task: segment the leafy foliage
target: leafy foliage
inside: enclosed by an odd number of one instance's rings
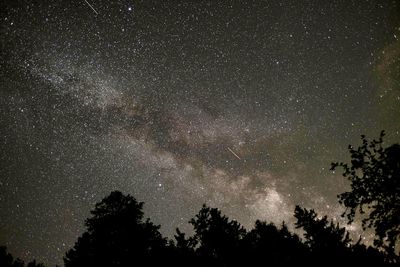
[[[142,209],[143,203],[137,201],[130,195],[125,196],[121,192],[115,191],[96,205],[94,210],[91,212],[92,217],[87,219],[85,223],[87,230],[78,240],[73,249],[67,252],[64,261],[66,267],[75,266],[123,266],[134,265],[135,262],[146,262],[153,263],[157,260],[161,260],[166,246],[166,241],[159,232],[159,226],[155,225],[148,219],[144,222]]]
[[[308,256],[308,252],[307,248],[296,234],[291,233],[285,224],[283,223],[280,229],[273,224],[257,220],[255,223],[255,227],[249,232],[244,239],[244,243],[243,247],[246,252],[248,260],[252,265],[256,265],[259,262],[265,261],[266,256],[268,259],[268,263],[272,266],[287,266],[304,265]]]
[[[348,247],[350,244],[351,239],[349,238],[349,234],[345,228],[341,228],[337,222],[336,224],[332,221],[328,222],[327,215],[319,219],[317,213],[313,210],[309,210],[296,206],[295,211],[295,216],[297,220],[296,224],[296,228],[303,228],[305,232],[304,236],[306,240],[305,243],[307,245],[313,250],[318,250],[322,251],[325,250],[340,249]]]
[[[384,255],[377,250],[366,246],[360,243],[361,238],[355,245],[351,240],[348,233],[344,227],[340,227],[339,224],[328,220],[327,216],[319,217],[314,210],[309,210],[296,206],[295,211],[295,216],[297,220],[296,224],[296,228],[301,228],[304,230],[305,244],[310,250],[310,254],[307,260],[308,264],[317,266],[321,265],[326,266],[379,266],[390,265],[385,260]]]
[[[296,227],[304,230],[305,242],[296,234],[290,232],[284,222],[280,228],[271,223],[256,221],[254,228],[247,232],[238,221],[231,220],[218,209],[203,206],[195,217],[189,221],[194,230],[193,235],[188,237],[177,228],[174,241],[168,241],[159,234],[159,227],[151,223],[149,219],[143,220],[143,203],[137,201],[129,195],[124,195],[120,192],[114,192],[97,204],[92,212],[92,216],[84,222],[88,230],[78,240],[72,249],[67,252],[64,261],[66,267],[85,266],[135,266],[139,265],[154,266],[256,266],[263,263],[273,266],[294,266],[299,265],[318,266],[322,263],[327,266],[336,265],[353,265],[358,264],[367,265],[371,263],[377,266],[385,265],[383,255],[375,249],[366,247],[359,243],[353,245],[346,230],[324,217],[319,218],[315,211],[296,207],[295,214],[297,220]]]
[[[227,216],[222,215],[220,210],[203,205],[202,209],[199,212],[194,218],[190,220],[190,224],[192,224],[196,235],[193,238],[197,244],[196,253],[199,257],[204,259],[214,265],[221,266],[225,266],[224,262],[233,264],[235,256],[238,255],[240,248],[240,243],[246,232],[244,228],[235,220],[229,220]]]
[[[382,131],[378,140],[368,141],[364,135],[361,136],[362,140],[362,145],[357,148],[349,147],[351,158],[350,164],[340,162],[332,163],[332,171],[339,167],[343,168],[343,176],[351,182],[351,190],[338,196],[339,202],[347,208],[343,215],[347,217],[349,223],[353,222],[357,212],[363,216],[363,228],[373,228],[376,234],[375,245],[385,248],[388,253],[393,255],[395,252],[395,246],[400,242],[400,144],[395,144],[386,148],[383,147],[383,143],[384,131]]]
[[[23,261],[20,259],[14,259],[14,258],[11,254],[7,252],[7,248],[4,246],[0,246],[0,266],[3,267],[24,267],[25,265],[24,261]],[[36,263],[36,260],[33,260],[27,264],[27,267],[43,267],[45,266],[41,263]]]

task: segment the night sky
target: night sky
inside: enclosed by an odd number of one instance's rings
[[[162,226],[161,232],[170,238],[176,227],[189,231],[188,220],[196,214],[203,203],[218,208],[250,229],[257,218],[280,224],[283,220],[292,225],[295,204],[310,208],[339,220],[342,210],[335,196],[349,187],[340,174],[329,171],[331,161],[348,161],[347,145],[360,145],[360,134],[375,139],[384,128],[388,145],[400,140],[400,1],[217,1],[133,0],[129,1],[81,0],[27,1],[7,0],[0,3],[0,243],[7,246],[14,255],[26,260],[35,258],[48,264],[61,264],[63,256],[84,230],[83,224],[93,206],[113,190],[119,190],[145,202],[145,215]],[[348,228],[356,235],[361,232],[357,224]]]

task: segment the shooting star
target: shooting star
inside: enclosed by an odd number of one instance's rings
[[[86,0],[85,1],[89,6],[96,14],[97,16],[99,14],[90,3]]]
[[[242,159],[233,151],[233,150],[228,147],[227,149],[237,158],[240,160]]]

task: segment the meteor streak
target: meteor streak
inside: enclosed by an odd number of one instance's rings
[[[242,159],[233,151],[233,150],[228,147],[227,149],[237,158],[240,160]]]
[[[86,0],[85,1],[89,6],[96,14],[97,16],[98,14],[98,13],[90,3]]]

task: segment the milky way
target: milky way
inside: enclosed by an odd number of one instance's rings
[[[83,223],[93,205],[113,190],[121,190],[145,202],[145,214],[160,225],[164,235],[171,237],[176,226],[189,231],[188,220],[195,215],[203,203],[222,209],[224,213],[250,228],[256,219],[293,224],[293,207],[298,204],[339,220],[342,211],[335,196],[348,188],[340,174],[329,171],[331,161],[348,160],[346,146],[359,144],[361,134],[376,138],[382,129],[387,130],[387,142],[399,142],[400,120],[400,17],[399,1],[132,1],[1,1],[1,18],[0,161],[0,244],[7,245],[12,253],[24,259],[36,258],[50,264],[60,264],[64,255],[84,229]],[[358,224],[349,227],[356,235],[360,233]]]

